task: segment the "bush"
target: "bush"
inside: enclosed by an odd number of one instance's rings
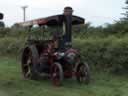
[[[9,38],[0,38],[0,54],[3,55],[12,55],[10,54],[15,55],[19,54],[24,45],[24,40],[19,38],[11,38],[7,37]]]
[[[90,33],[88,33],[88,36],[79,35],[79,34],[75,36],[75,38],[73,44],[76,48],[80,50],[81,55],[83,59],[89,63],[90,65],[102,70],[113,71],[117,72],[122,71],[122,72],[128,69],[128,34],[125,33],[125,35],[115,34],[107,35],[106,38],[104,33],[103,35],[99,33],[93,32],[93,33],[92,37]],[[1,29],[0,32],[0,54],[2,55],[11,54],[19,56],[19,54],[24,46],[26,36],[29,34],[24,30],[25,31],[21,30],[7,28],[5,29]],[[97,35],[94,35],[94,33],[97,34]],[[99,34],[101,35],[98,36],[98,34]],[[87,35],[86,33],[85,35]],[[81,36],[83,37],[80,37]]]
[[[87,39],[83,40],[82,40],[79,38],[75,39],[75,47],[79,49],[84,59],[85,60],[90,64],[95,66],[95,67],[99,68],[103,70],[113,71],[118,72],[123,70],[123,71],[128,69],[128,39],[126,38],[119,38],[112,36],[108,37],[110,38],[89,38],[86,40]]]

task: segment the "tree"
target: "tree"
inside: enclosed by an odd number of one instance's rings
[[[0,21],[0,28],[4,28],[5,26],[4,22]]]
[[[128,22],[128,4],[128,0],[126,0],[125,4],[127,5],[127,6],[122,9],[125,9],[126,11],[125,13],[121,13],[125,16],[122,18],[121,17],[121,21],[126,22]]]
[[[0,13],[0,19],[3,19],[3,15],[4,14]]]

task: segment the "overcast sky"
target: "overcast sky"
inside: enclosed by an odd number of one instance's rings
[[[120,14],[126,11],[121,8],[124,7],[125,7],[125,0],[0,0],[0,12],[3,12],[5,15],[4,22],[5,20],[6,25],[10,26],[11,25],[15,23],[15,22],[19,22],[23,21],[23,12],[21,8],[21,6],[26,5],[28,5],[27,12],[27,20],[33,19],[41,17],[43,17],[51,15],[58,14],[62,13],[63,9],[65,6],[69,6],[73,7],[75,16],[76,15],[81,16],[85,18],[87,22],[91,22],[92,24],[98,26],[96,25],[101,25],[105,23],[112,23],[116,20],[118,20],[123,16]]]

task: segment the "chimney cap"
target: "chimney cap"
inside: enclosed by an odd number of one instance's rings
[[[74,13],[73,12],[73,11],[72,7],[67,6],[67,7],[64,8],[64,14],[66,15]]]
[[[68,6],[63,9],[65,10],[73,10],[71,9],[73,8]]]

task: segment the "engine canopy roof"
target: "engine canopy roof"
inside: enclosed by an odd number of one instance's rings
[[[17,24],[24,27],[30,27],[28,26],[38,25],[43,26],[41,25],[46,25],[50,27],[55,26],[62,26],[63,24],[63,23],[65,16],[63,15],[53,15],[55,16],[50,16],[45,18],[41,18],[37,19],[24,22],[18,23]],[[78,16],[72,15],[72,25],[84,24],[85,20],[82,18]]]

